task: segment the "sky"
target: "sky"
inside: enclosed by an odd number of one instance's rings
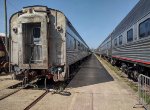
[[[8,20],[9,21],[10,16],[14,13],[22,9],[22,7],[36,5],[42,5],[62,11],[67,17],[78,32],[85,41],[90,48],[92,48],[96,49],[103,41],[113,30],[121,21],[130,11],[136,4],[139,0],[7,0],[7,4]],[[4,11],[4,0],[0,0],[1,7],[0,8],[0,13],[1,11],[0,18],[0,33],[4,33],[5,32]]]

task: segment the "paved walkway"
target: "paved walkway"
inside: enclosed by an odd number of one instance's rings
[[[126,85],[125,86],[120,82],[111,76],[103,67],[94,55],[92,55],[91,58],[82,65],[81,68],[77,74],[68,86],[67,90],[71,92],[71,96],[64,96],[56,94],[53,95],[50,93],[46,96],[31,109],[32,110],[145,110],[142,108],[133,108],[134,105],[137,104],[137,100],[136,96],[132,90]]]
[[[9,87],[17,84],[21,82],[21,81],[16,80],[12,80],[12,76],[11,75],[7,75],[5,76],[0,76],[0,91]]]

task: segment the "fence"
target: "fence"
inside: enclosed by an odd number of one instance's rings
[[[150,77],[140,74],[138,78],[138,90],[139,100],[139,104],[143,105],[147,110],[150,110]]]

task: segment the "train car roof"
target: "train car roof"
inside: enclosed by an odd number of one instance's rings
[[[132,26],[134,24],[145,16],[149,13],[150,13],[150,0],[140,0],[134,7],[127,15],[119,24],[115,29],[114,32],[114,36],[117,36],[125,30]]]

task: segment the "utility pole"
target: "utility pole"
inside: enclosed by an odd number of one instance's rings
[[[7,34],[7,5],[6,0],[4,0],[4,11],[5,23],[5,46],[7,53],[8,51],[8,47]]]
[[[5,27],[5,43],[6,57],[6,61],[9,61],[9,73],[11,68],[10,65],[10,57],[8,58],[9,55],[8,50],[8,33],[7,28],[8,30],[7,25],[7,2],[8,1],[4,0],[4,13]]]

